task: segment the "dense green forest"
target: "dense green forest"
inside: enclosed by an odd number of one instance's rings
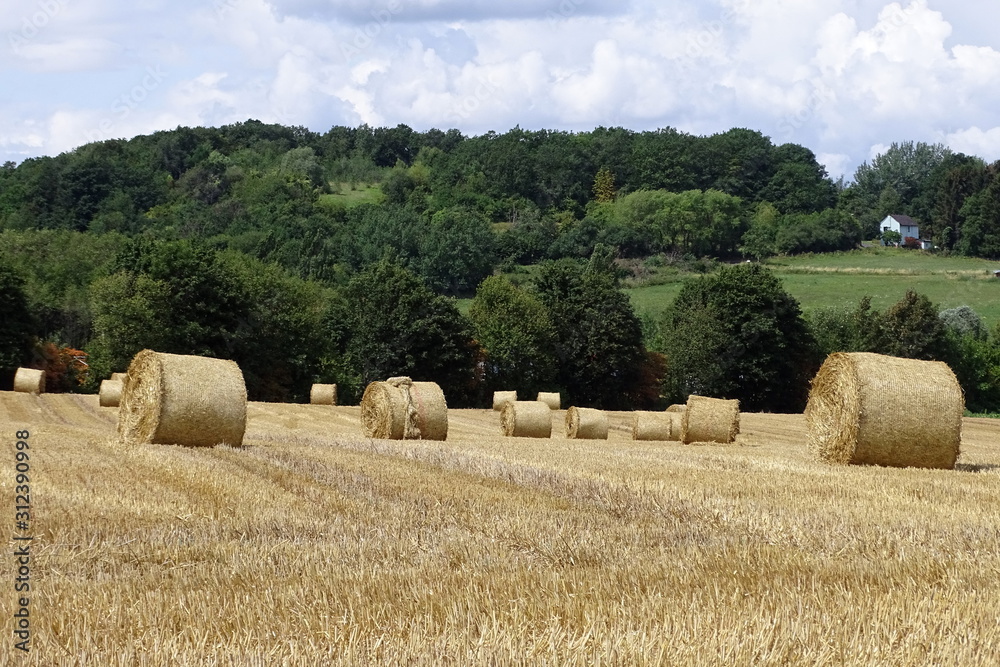
[[[235,358],[244,370],[252,399],[301,401],[313,381],[338,382],[346,399],[355,399],[368,381],[405,373],[442,383],[453,405],[483,405],[494,388],[561,389],[575,405],[643,407],[695,390],[736,396],[763,410],[801,407],[802,383],[825,348],[879,347],[831,335],[855,314],[808,323],[765,277],[736,280],[765,290],[790,320],[769,324],[784,333],[771,343],[803,350],[788,370],[789,356],[747,346],[722,349],[725,360],[762,353],[773,361],[753,388],[690,382],[701,370],[668,332],[706,330],[713,336],[742,334],[722,322],[710,290],[731,290],[732,282],[693,285],[659,322],[639,322],[622,290],[624,260],[696,266],[703,256],[727,261],[852,248],[878,234],[878,222],[889,213],[909,214],[941,251],[1000,258],[1000,167],[926,143],[900,143],[857,170],[851,183],[832,181],[809,149],[795,144],[776,145],[759,132],[740,128],[702,138],[668,128],[647,133],[607,127],[585,132],[511,130],[467,138],[456,130],[419,132],[408,128],[335,127],[324,133],[251,121],[217,128],[180,128],[139,137],[88,144],[68,153],[0,166],[0,368],[0,388],[19,363],[47,368],[54,388],[88,391],[142,348]],[[946,326],[931,357],[993,354],[989,332],[966,335]],[[451,296],[477,296],[467,317],[459,313]],[[977,377],[973,396],[990,395],[992,379]],[[536,264],[528,279],[513,282],[502,277]],[[742,312],[748,326],[760,328],[763,322]]]

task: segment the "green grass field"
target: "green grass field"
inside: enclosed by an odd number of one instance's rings
[[[991,327],[1000,321],[1000,280],[992,278],[992,270],[1000,268],[1000,263],[963,257],[941,257],[913,251],[880,248],[847,252],[774,259],[767,263],[782,280],[786,288],[800,303],[805,313],[819,308],[855,306],[863,296],[871,296],[874,308],[884,309],[896,303],[909,288],[926,295],[941,309],[967,305],[976,310]],[[637,312],[658,315],[669,305],[680,289],[683,280],[679,277],[671,282],[628,289]]]
[[[367,203],[377,204],[381,202],[384,196],[379,184],[358,183],[352,188],[351,183],[330,183],[335,192],[328,194],[320,195],[319,199],[321,204],[341,204],[348,208]]]

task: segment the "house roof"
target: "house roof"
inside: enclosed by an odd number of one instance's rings
[[[917,222],[908,216],[904,215],[896,214],[892,214],[888,217],[892,218],[901,225],[908,226],[918,226]]]

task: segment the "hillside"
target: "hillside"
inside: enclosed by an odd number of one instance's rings
[[[116,410],[98,407],[96,396],[34,395],[0,393],[0,418],[12,429],[30,429],[35,538],[32,547],[32,653],[18,664],[118,664],[122,665],[487,664],[524,661],[535,664],[987,664],[1000,652],[997,511],[1000,424],[990,420],[966,419],[960,463],[954,472],[830,466],[813,461],[806,449],[801,415],[744,415],[738,446],[688,446],[627,440],[625,413],[615,413],[609,442],[565,441],[559,426],[553,440],[502,439],[496,412],[452,410],[449,439],[442,443],[367,440],[359,437],[358,408],[251,403],[245,447],[198,450],[164,446],[121,447],[112,442]],[[0,614],[12,618],[13,594],[0,596]],[[2,484],[7,508],[14,504],[12,474]]]
[[[892,248],[870,248],[856,251],[805,255],[770,259],[766,263],[782,281],[786,290],[798,300],[806,313],[825,308],[854,308],[863,296],[872,296],[872,307],[885,309],[900,300],[909,289],[925,294],[941,309],[967,305],[977,311],[991,328],[1000,322],[1000,281],[993,277],[992,271],[1000,268],[1000,262],[968,257],[946,256]],[[653,276],[649,284],[630,289],[629,294],[637,311],[655,316],[668,306],[680,289],[681,284],[690,274],[667,273]]]

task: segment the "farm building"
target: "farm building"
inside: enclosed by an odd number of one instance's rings
[[[882,232],[893,231],[900,233],[902,239],[913,238],[919,240],[921,249],[926,250],[932,249],[933,245],[931,241],[925,239],[921,239],[919,232],[919,226],[917,222],[908,216],[897,214],[890,214],[880,222],[880,228]]]

